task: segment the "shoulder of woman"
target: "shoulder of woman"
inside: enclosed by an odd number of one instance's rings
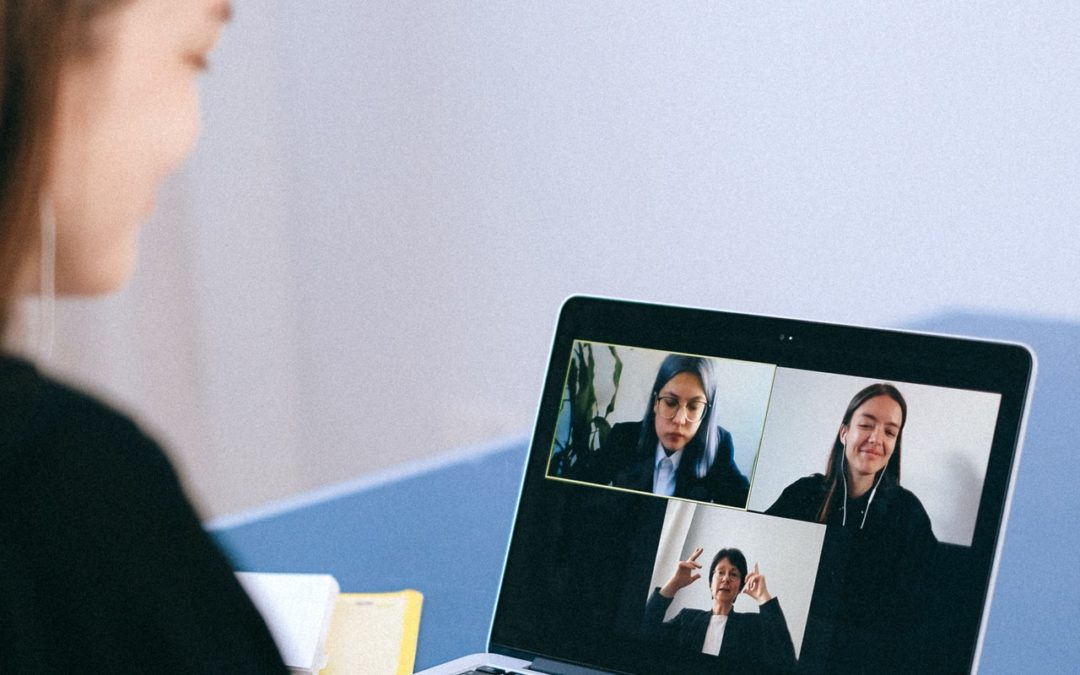
[[[628,422],[620,422],[615,424],[611,427],[611,431],[613,434],[626,435],[634,434],[635,435],[639,434],[641,429],[642,421],[632,421]]]
[[[678,611],[670,621],[670,623],[675,625],[689,623],[707,621],[711,615],[711,611],[692,608],[683,608]]]
[[[636,447],[640,434],[641,426],[641,422],[621,422],[613,425],[607,435],[604,445],[611,447]]]
[[[914,493],[898,484],[892,484],[880,495],[882,504],[885,509],[886,517],[891,526],[911,533],[920,532],[929,537],[933,536],[931,520],[921,501]]]
[[[826,484],[826,477],[822,474],[815,473],[798,479],[785,488],[784,492],[790,491],[794,493],[798,493],[820,491],[824,491]]]
[[[916,515],[920,515],[928,520],[928,515],[921,501],[913,492],[902,486],[894,485],[895,494],[895,498],[899,504]]]
[[[40,373],[28,363],[6,358],[0,366],[0,428],[5,429],[0,444],[0,458],[6,466],[4,484],[16,479],[21,469],[32,471],[52,470],[61,476],[70,469],[86,480],[92,480],[99,472],[104,480],[119,466],[127,473],[152,468],[155,473],[163,471],[172,476],[171,466],[156,444],[147,437],[129,417],[99,399]]]
[[[766,510],[768,514],[804,520],[812,520],[825,494],[825,477],[820,474],[813,474],[798,479],[784,488],[779,496],[771,506]]]
[[[894,481],[883,482],[879,490],[879,496],[884,498],[891,502],[903,507],[915,508],[920,511],[925,511],[919,498],[911,491]]]
[[[741,612],[733,611],[730,615],[739,617],[738,621],[760,621],[767,617],[774,615],[777,611],[782,613],[778,596],[773,596],[772,598],[758,606],[758,612]]]

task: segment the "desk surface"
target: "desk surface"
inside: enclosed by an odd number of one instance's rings
[[[411,472],[341,486],[286,507],[268,510],[266,515],[220,526],[213,532],[242,570],[331,573],[338,579],[343,590],[372,592],[415,588],[425,594],[416,665],[419,670],[471,651],[484,651],[527,446],[525,439],[470,453]],[[952,315],[915,324],[914,328],[1027,342],[1037,351],[1039,372],[982,658],[982,672],[1071,672],[1080,661],[1080,643],[1075,633],[1080,611],[1080,574],[1074,561],[1080,548],[1080,529],[1074,521],[1080,512],[1080,454],[1074,444],[1080,433],[1075,393],[1080,387],[1080,324],[974,315]]]

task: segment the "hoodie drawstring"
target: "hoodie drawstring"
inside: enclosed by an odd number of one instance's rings
[[[877,490],[886,472],[888,464],[887,462],[880,472],[868,499],[867,503],[859,529],[863,529]],[[841,473],[844,490],[844,496],[842,526],[846,526],[846,522],[848,498],[847,479],[846,472],[844,468],[844,462],[846,458],[846,449],[841,455]]]

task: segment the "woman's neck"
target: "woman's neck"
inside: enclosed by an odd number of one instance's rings
[[[847,479],[848,495],[849,498],[858,498],[864,495],[873,485],[875,477],[874,475],[853,477],[849,475]]]
[[[714,598],[712,608],[712,614],[729,615],[733,606],[731,603],[724,603]]]

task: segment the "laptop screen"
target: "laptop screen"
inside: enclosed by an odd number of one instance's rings
[[[560,315],[491,636],[491,650],[625,672],[790,672],[968,670],[975,662],[1032,370],[1030,351],[1016,345],[588,298],[571,298]]]

